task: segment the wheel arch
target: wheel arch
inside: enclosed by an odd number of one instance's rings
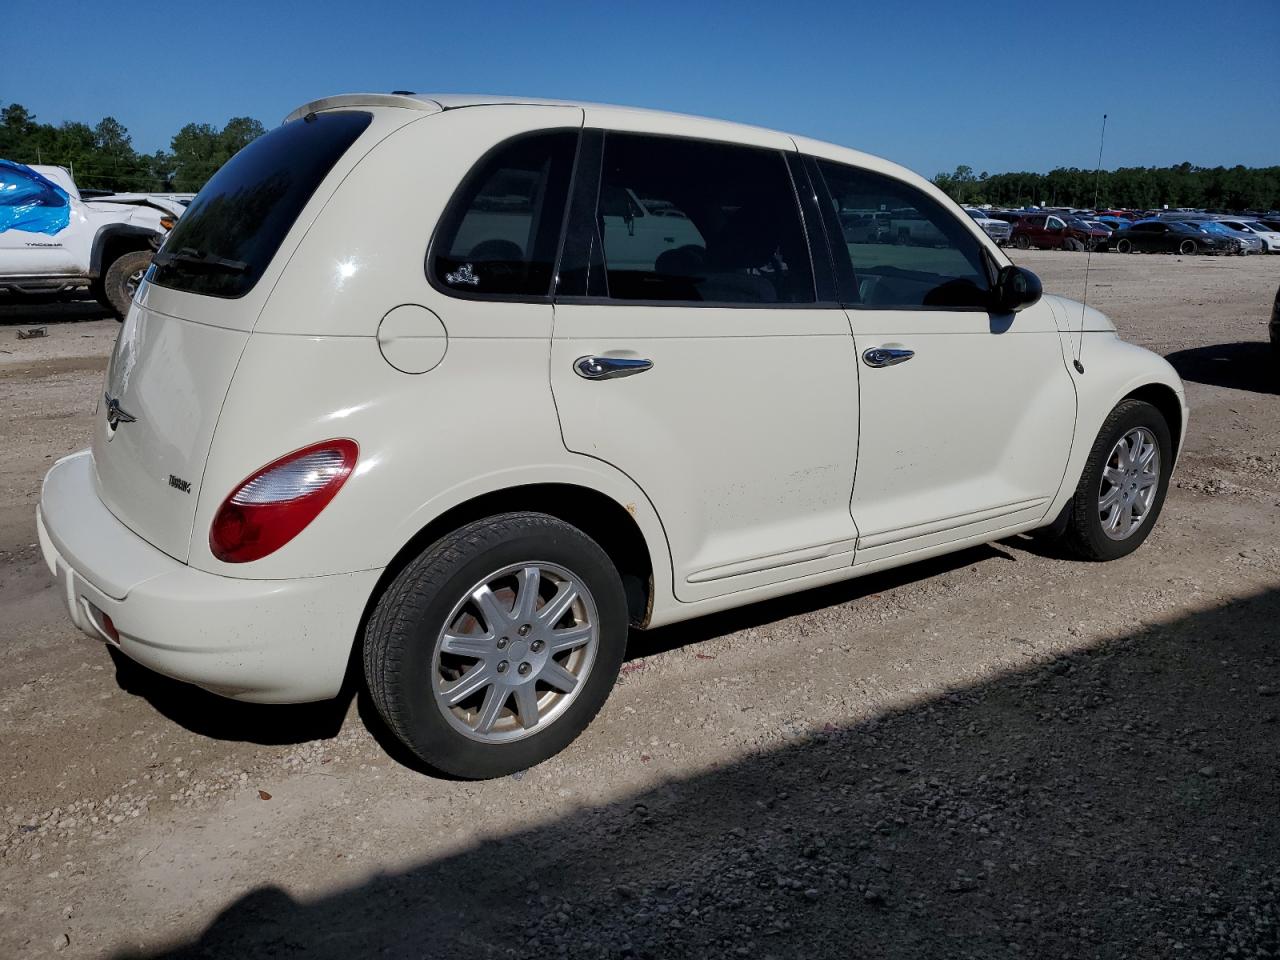
[[[1159,411],[1169,425],[1170,433],[1175,445],[1172,468],[1176,463],[1181,452],[1183,432],[1183,410],[1181,398],[1169,385],[1161,382],[1149,382],[1132,390],[1120,400],[1139,400],[1149,403]]]
[[[111,224],[101,227],[95,235],[91,251],[89,269],[90,275],[94,277],[102,277],[110,263],[124,253],[152,248],[152,240],[162,237],[158,232],[141,226],[126,224]]]
[[[591,487],[569,482],[538,482],[502,488],[478,494],[451,506],[430,520],[399,548],[379,578],[368,603],[370,611],[387,586],[409,563],[432,543],[469,522],[497,514],[521,511],[545,513],[578,528],[598,543],[610,557],[622,578],[631,623],[639,628],[647,625],[654,606],[656,577],[662,574],[654,569],[654,555],[660,556],[667,549],[664,541],[660,551],[654,550],[634,514],[635,506],[625,506],[609,495]]]
[[[1088,456],[1100,429],[1113,409],[1125,400],[1134,399],[1152,403],[1168,422],[1174,449],[1170,471],[1176,464],[1185,442],[1187,412],[1181,381],[1175,369],[1162,357],[1145,348],[1119,339],[1114,333],[1099,333],[1084,334],[1082,358],[1087,373],[1077,376],[1077,426],[1061,484],[1045,515],[1045,523],[1050,524],[1069,503],[1082,476]]]

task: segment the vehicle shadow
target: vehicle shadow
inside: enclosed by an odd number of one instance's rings
[[[1183,379],[1214,386],[1263,393],[1280,393],[1280,357],[1273,351],[1268,341],[1217,344],[1174,352],[1165,356]]]
[[[753,627],[759,627],[822,609],[860,601],[882,592],[936,576],[987,560],[996,558],[1014,562],[1016,558],[996,544],[986,544],[851,580],[811,589],[646,631],[633,630],[628,641],[626,660],[633,661],[713,639]]]
[[[19,298],[8,295],[0,295],[0,325],[37,325],[46,323],[77,322],[115,318],[115,314],[94,299],[51,299]]]
[[[115,648],[106,646],[114,664],[116,683],[123,692],[145,699],[157,712],[191,732],[213,739],[239,741],[267,745],[285,745],[335,737],[339,732],[356,693],[355,687],[345,688],[337,699],[322,702],[290,705],[256,704],[230,700],[187,683],[166,677],[136,663]]]
[[[918,701],[858,724],[817,726],[789,743],[780,736],[726,765],[673,779],[611,803],[571,810],[551,821],[300,903],[279,886],[261,884],[224,908],[191,940],[120,957],[392,956],[704,958],[708,957],[1093,958],[1275,956],[1280,943],[1280,765],[1279,588],[1110,639],[1079,652]]]
[[[453,779],[429,768],[408,751],[381,718],[365,691],[358,649],[352,653],[341,692],[335,700],[295,705],[252,704],[229,700],[182,681],[171,679],[141,666],[113,648],[107,647],[115,666],[117,684],[124,692],[144,698],[160,714],[195,734],[221,740],[234,740],[269,745],[294,744],[337,736],[354,700],[360,721],[391,758],[415,772],[447,779]],[[985,545],[851,581],[798,593],[650,631],[631,631],[626,657],[631,662],[749,628],[757,627],[827,607],[858,601],[877,593],[995,557],[1013,561],[1013,556],[992,545]]]

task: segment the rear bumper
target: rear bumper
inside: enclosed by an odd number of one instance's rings
[[[90,636],[115,644],[128,657],[157,672],[232,698],[258,702],[289,703],[327,699],[339,693],[363,610],[381,572],[375,570],[332,576],[285,580],[251,580],[218,576],[187,567],[140,539],[103,506],[92,486],[92,456],[87,450],[56,463],[45,479],[36,519],[40,546],[74,624]]]

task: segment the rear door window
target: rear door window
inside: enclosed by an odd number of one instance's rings
[[[980,242],[960,220],[932,198],[904,182],[860,168],[818,160],[829,198],[842,226],[843,237],[833,238],[833,254],[848,256],[855,276],[856,290],[841,292],[847,305],[880,308],[984,308],[989,300],[990,281]]]
[[[252,142],[225,164],[198,194],[173,229],[156,259],[152,282],[164,287],[205,295],[237,299],[250,291],[268,267],[284,238],[323,179],[371,122],[371,114],[362,110],[315,113],[285,124]]]
[[[549,296],[578,136],[577,129],[540,132],[515,138],[497,146],[479,161],[452,199],[433,243],[429,272],[436,285],[452,295],[525,299]]]
[[[609,297],[618,300],[665,301],[733,305],[814,303],[815,286],[806,233],[785,158],[779,151],[670,137],[611,132],[606,134],[597,213]]]

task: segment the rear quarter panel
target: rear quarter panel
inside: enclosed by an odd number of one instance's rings
[[[670,585],[669,558],[661,525],[643,493],[621,473],[601,462],[565,451],[547,379],[548,342],[541,339],[455,338],[441,364],[426,375],[402,374],[385,362],[374,338],[253,336],[244,352],[218,426],[195,521],[190,564],[223,575],[256,578],[306,577],[382,568],[429,522],[450,508],[482,494],[533,483],[565,483],[588,487],[608,495],[631,512],[649,544],[656,581]],[[316,441],[349,436],[361,446],[357,467],[338,495],[298,537],[273,554],[249,564],[224,564],[211,555],[207,538],[213,516],[227,494],[253,471],[281,455]],[[549,304],[529,307],[549,313]]]
[[[315,576],[384,567],[426,524],[450,508],[482,494],[533,483],[567,483],[588,487],[611,497],[634,516],[648,544],[658,589],[670,592],[670,559],[661,525],[641,490],[614,467],[565,450],[548,380],[553,308],[550,303],[481,301],[451,297],[435,289],[426,279],[425,258],[436,221],[462,178],[488,149],[521,132],[581,125],[581,109],[556,106],[486,106],[453,110],[408,124],[372,151],[349,175],[299,244],[265,306],[238,366],[214,436],[192,538],[190,563],[211,572],[254,579]],[[232,489],[266,462],[311,443],[337,437],[351,437],[361,446],[357,468],[338,495],[300,535],[274,554],[249,564],[224,564],[212,556],[206,539],[215,512]],[[381,318],[401,304],[418,304],[436,313],[447,332],[447,346],[440,364],[425,374],[400,373],[383,358],[376,336]]]

